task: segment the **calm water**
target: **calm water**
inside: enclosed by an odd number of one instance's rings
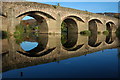
[[[61,40],[61,35],[38,34],[32,33],[30,34],[22,35],[22,37],[18,36],[16,37],[12,37],[5,39],[2,40],[3,44],[3,56],[2,54],[3,60],[3,75],[2,73],[3,78],[118,78],[119,76],[119,66],[120,56],[119,41],[115,35],[114,34],[107,36],[100,34],[102,35],[97,35],[97,37],[92,38],[89,36],[83,36],[78,34],[74,34],[77,36],[71,36],[75,39],[71,39],[69,35],[66,40]]]

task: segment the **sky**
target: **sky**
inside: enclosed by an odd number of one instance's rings
[[[90,12],[97,13],[110,12],[118,13],[118,2],[41,2],[47,4],[57,5],[57,3],[60,3],[60,6],[65,7],[67,7],[77,9],[86,11],[86,10]]]
[[[44,1],[46,0],[43,1],[43,2],[40,1],[42,0],[27,0],[30,1],[42,3],[49,4],[54,5],[58,5],[56,4],[60,3],[60,6],[65,7],[73,8],[76,9],[90,12],[97,13],[102,13],[107,12],[118,13],[119,12],[118,9],[118,0],[103,0],[106,1],[110,1],[108,2],[89,2],[91,1],[85,2],[79,2],[83,0],[81,0],[77,1],[79,0],[74,0],[74,2],[71,2],[71,0],[67,0],[66,1],[66,2],[61,2],[64,1],[66,0],[64,0],[59,1],[61,0],[58,1],[60,2],[55,2],[55,0],[53,2],[50,0],[48,1],[50,2],[45,2],[49,0]],[[90,0],[93,1],[95,0]]]

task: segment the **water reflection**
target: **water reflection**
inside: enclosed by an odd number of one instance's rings
[[[101,43],[105,41],[106,36],[102,34],[91,34],[93,35],[89,36],[88,46],[89,45],[92,47],[96,47],[100,45]]]
[[[56,48],[54,47],[47,49],[48,41],[48,35],[46,34],[42,34],[36,33],[38,34],[32,33],[29,34],[31,35],[25,35],[23,41],[19,44],[21,48],[22,49],[17,50],[18,53],[31,57],[37,57],[45,55],[49,53]]]
[[[64,49],[68,50],[72,50],[70,49],[72,48],[76,45],[78,37],[78,34],[72,34],[62,33],[61,41],[63,46],[64,46]]]
[[[36,42],[31,42],[25,41],[20,44],[21,48],[25,51],[29,51],[33,49],[38,46],[38,43]]]
[[[3,72],[8,70],[21,68],[35,65],[40,64],[47,63],[51,62],[58,61],[69,58],[79,56],[85,55],[94,52],[99,51],[105,49],[111,48],[115,48],[119,46],[119,40],[115,37],[117,36],[112,35],[109,37],[114,38],[114,42],[111,43],[111,45],[106,44],[106,36],[101,34],[102,35],[97,35],[93,38],[89,38],[93,36],[83,36],[79,34],[72,35],[72,37],[74,39],[70,39],[71,38],[70,34],[68,38],[63,40],[64,43],[68,45],[71,45],[69,46],[65,48],[65,45],[63,48],[63,45],[61,41],[61,37],[63,37],[59,34],[53,35],[55,34],[39,34],[32,32],[34,33],[25,34],[21,36],[23,36],[22,39],[20,38],[13,37],[13,36],[7,39],[3,39],[3,45],[2,43],[3,49],[2,53],[3,59]],[[76,39],[74,43],[74,40],[76,36],[78,37],[77,40]],[[89,46],[91,43],[94,47]],[[96,44],[101,43],[100,45],[99,45]],[[72,48],[70,46],[73,45]],[[98,46],[96,47],[95,47],[96,45]]]
[[[114,43],[114,41],[116,38],[116,34],[114,33],[109,33],[106,37],[106,41],[105,39],[106,43],[111,44],[113,41]]]

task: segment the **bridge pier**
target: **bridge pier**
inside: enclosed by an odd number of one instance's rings
[[[15,12],[14,9],[11,8],[9,8],[8,12],[7,12],[7,18],[6,21],[3,23],[3,27],[4,27],[4,24],[7,25],[7,31],[8,31],[8,33],[10,33],[10,34],[14,34],[15,31],[15,27],[17,24],[19,24],[20,21],[16,19],[15,14],[14,15]],[[5,23],[6,22],[6,23]]]
[[[57,20],[49,19],[48,22],[48,33],[61,33],[61,25],[59,20]]]

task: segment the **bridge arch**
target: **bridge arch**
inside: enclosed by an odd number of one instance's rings
[[[92,34],[97,34],[101,27],[102,28],[104,27],[101,25],[103,25],[102,21],[101,21],[98,19],[92,19],[88,21],[88,27]]]
[[[89,19],[88,26],[88,27],[91,32],[91,36],[89,36],[88,46],[89,45],[93,47],[96,47],[100,45],[102,42],[99,41],[98,38],[99,40],[98,35],[98,31],[102,29],[100,28],[103,28],[103,23],[98,19],[91,19],[90,21]]]
[[[70,17],[82,22],[85,22],[85,18],[84,20],[83,17],[76,14],[65,14],[67,15],[62,15],[61,18],[62,21],[68,17]]]
[[[30,13],[38,13],[43,15],[49,18],[56,20],[56,17],[53,15],[49,13],[43,11],[35,10],[37,9],[33,10],[27,10],[17,14],[17,15],[14,16],[17,18],[18,18],[23,15]]]
[[[54,47],[48,47],[49,39],[48,35],[46,34],[39,34],[31,33],[31,35],[25,35],[25,36],[22,42],[19,42],[20,45],[17,44],[17,46],[20,48],[16,51],[19,53],[29,57],[38,57],[43,56],[48,54],[56,48]],[[37,45],[32,44],[34,43],[37,43]],[[29,48],[28,46],[29,44]]]
[[[52,19],[54,18],[48,15],[46,18],[45,14],[44,16],[45,13],[40,14],[38,11],[31,11],[29,12],[28,12],[21,14],[15,18],[18,18],[21,22],[22,18],[26,17],[24,16],[29,16],[34,18],[39,25],[40,29],[39,30],[40,33],[48,33],[48,25],[47,18],[48,17],[52,18]],[[19,23],[20,23],[20,22],[19,21]]]
[[[72,50],[70,49],[72,48],[76,45],[78,37],[77,32],[78,34],[78,25],[76,21],[73,17],[69,16],[67,17],[65,17],[61,24],[61,34],[62,38],[61,36],[61,42],[64,48],[68,50]]]
[[[80,21],[81,23],[85,23],[85,21],[81,18],[79,16],[75,16],[75,15],[67,15],[67,16],[61,17],[61,25],[63,23],[63,21],[65,21],[66,19],[68,19],[68,18],[74,21],[73,22],[75,22],[77,24],[77,27],[76,28],[77,28],[77,32],[78,32],[79,27],[80,23],[78,23]],[[75,33],[77,33],[75,32]],[[72,21],[71,21],[72,22]],[[74,30],[73,31],[74,31]],[[76,31],[76,30],[75,30]]]

